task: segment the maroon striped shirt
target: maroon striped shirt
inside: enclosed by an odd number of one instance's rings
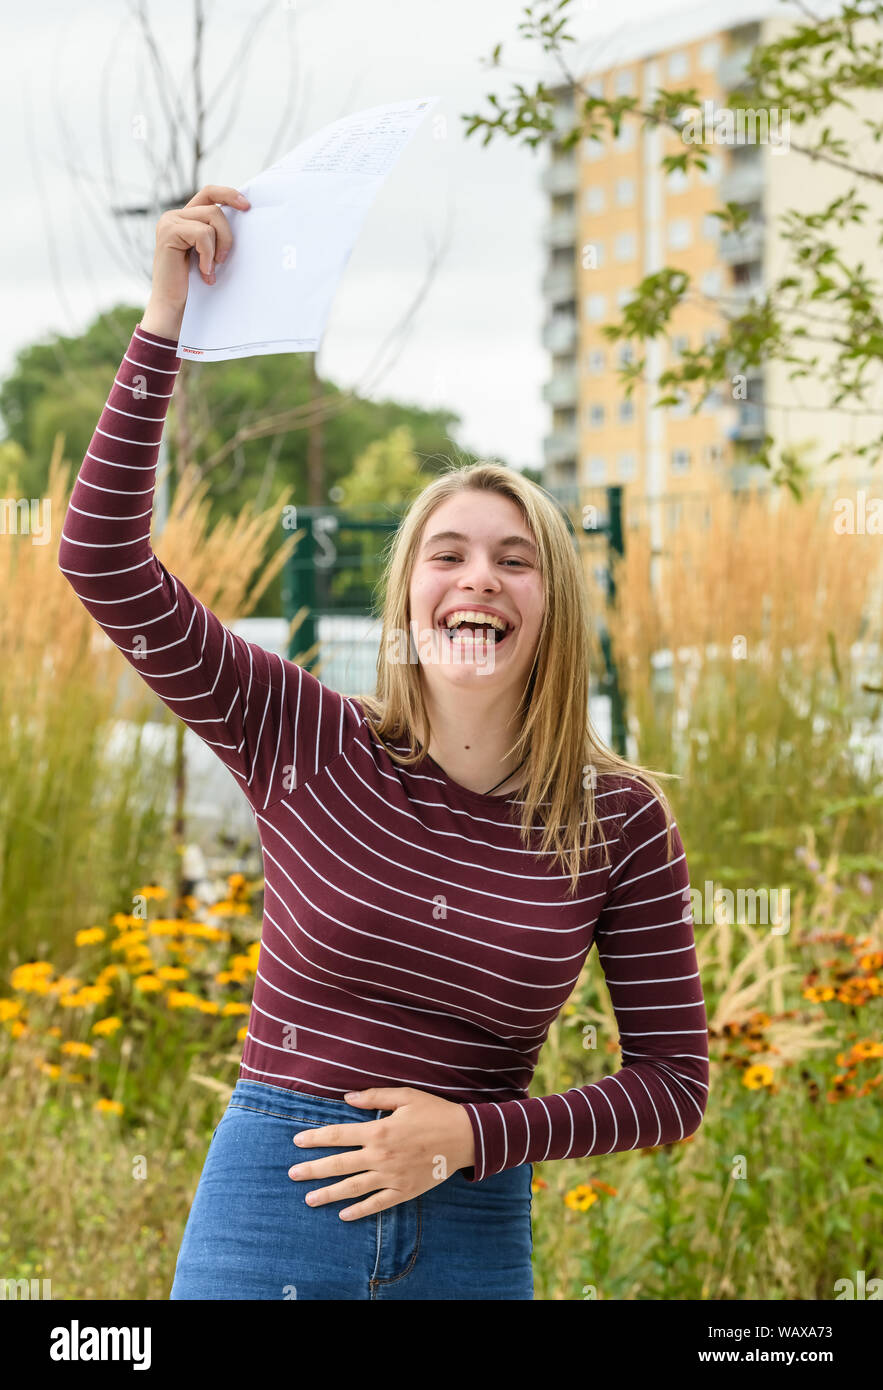
[[[332,691],[301,667],[233,633],[165,568],[151,548],[150,527],[159,442],[180,363],[174,342],[136,327],[76,480],[59,547],[58,566],[93,617],[151,689],[208,744],[237,780],[255,815],[263,856],[265,896],[261,949],[239,1076],[334,1099],[371,1086],[411,1086],[467,1106],[475,1142],[475,1166],[462,1171],[471,1182],[527,1162],[607,1153],[670,1143],[696,1132],[706,1108],[709,1076],[707,1022],[694,942],[686,858],[676,823],[667,863],[664,814],[658,800],[635,780],[621,776],[599,777],[595,800],[610,846],[612,865],[603,865],[599,840],[583,857],[578,893],[569,896],[569,876],[548,852],[539,853],[540,824],[528,849],[519,837],[520,804],[515,795],[488,796],[460,787],[429,756],[410,771],[397,766],[377,738],[359,700]],[[598,1081],[544,1097],[526,1096],[541,1046],[572,990],[594,941],[617,1020],[623,1067]]]

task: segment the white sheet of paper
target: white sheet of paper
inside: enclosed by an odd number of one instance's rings
[[[383,104],[340,119],[314,133],[273,166],[238,186],[252,204],[246,211],[223,206],[234,239],[229,259],[215,266],[216,283],[208,286],[201,278],[196,250],[191,251],[190,280],[177,351],[178,357],[206,361],[275,353],[317,351],[327,322],[336,289],[372,201],[406,145],[438,97]]]

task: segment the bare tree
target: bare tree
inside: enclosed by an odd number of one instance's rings
[[[236,120],[248,79],[248,65],[256,41],[270,16],[279,14],[278,2],[271,0],[250,21],[242,38],[231,44],[235,56],[209,92],[205,92],[206,24],[204,0],[192,0],[193,37],[188,83],[178,86],[153,28],[145,0],[130,0],[128,22],[135,22],[141,34],[148,71],[165,127],[164,133],[143,142],[150,165],[150,189],[142,196],[122,198],[111,137],[114,121],[110,106],[110,80],[115,59],[114,47],[108,52],[101,83],[103,181],[79,167],[70,129],[57,106],[56,119],[63,165],[76,183],[98,241],[125,274],[139,263],[149,288],[153,229],[162,211],[185,205],[205,183],[204,163],[221,148]],[[450,244],[451,212],[439,244],[430,246],[426,271],[416,295],[353,387],[343,392],[324,392],[316,367],[316,354],[311,354],[309,397],[292,407],[288,390],[271,401],[259,412],[241,411],[225,443],[201,462],[194,476],[196,484],[231,457],[233,481],[220,484],[223,490],[233,486],[244,465],[243,445],[251,439],[271,439],[261,492],[268,493],[284,435],[293,430],[308,429],[308,501],[320,505],[325,495],[322,443],[322,423],[348,409],[356,399],[373,394],[400,355]],[[261,167],[266,167],[297,142],[301,117],[296,101],[309,87],[297,71],[296,14],[287,6],[289,69],[285,102]],[[175,404],[176,458],[193,463],[212,425],[188,388],[186,363],[182,364]],[[106,236],[104,220],[108,206],[118,222],[119,246]],[[119,326],[121,350],[128,338],[123,324]],[[51,219],[47,205],[47,225],[53,250]],[[212,122],[220,126],[213,137],[208,132]],[[345,111],[352,94],[352,85],[343,105]]]

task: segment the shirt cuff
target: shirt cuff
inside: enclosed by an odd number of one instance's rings
[[[161,336],[144,329],[141,323],[137,323],[137,333],[156,345],[166,347],[177,349],[178,343],[178,338],[169,338]]]

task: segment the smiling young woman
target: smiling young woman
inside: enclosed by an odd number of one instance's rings
[[[237,780],[255,815],[266,870],[261,950],[238,1080],[209,1146],[177,1261],[172,1299],[532,1299],[532,1164],[665,1144],[690,1136],[702,1121],[708,1094],[707,1024],[695,949],[685,852],[664,795],[650,773],[606,749],[589,724],[589,611],[583,575],[564,518],[543,490],[496,464],[450,470],[420,493],[401,524],[387,561],[376,690],[358,697],[333,691],[304,669],[233,633],[162,565],[150,546],[149,519],[161,432],[179,368],[175,338],[136,327],[74,486],[59,549],[59,566],[80,600],[147,684],[213,751]],[[623,1066],[598,1080],[547,1097],[527,1094],[541,1048],[595,944],[618,1021]]]

